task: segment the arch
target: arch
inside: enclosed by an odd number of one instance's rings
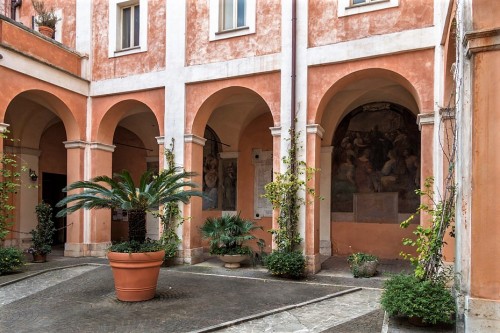
[[[58,96],[46,91],[34,89],[32,90],[27,90],[17,94],[9,103],[3,115],[3,121],[16,126],[11,126],[13,137],[22,141],[27,147],[36,148],[42,134],[47,128],[51,126],[60,119],[64,125],[66,133],[67,140],[80,140],[82,132],[77,120],[71,111],[69,106]]]
[[[253,116],[269,111],[271,112],[273,119],[274,126],[279,126],[280,122],[280,96],[281,92],[280,81],[280,74],[276,72],[265,74],[218,81],[204,82],[186,86],[186,114],[185,133],[199,136],[203,136],[205,125],[215,109],[228,103],[243,102],[260,102],[255,105],[256,111]],[[244,119],[248,122],[251,119]]]
[[[106,111],[100,121],[96,120],[97,128],[95,132],[95,140],[100,143],[109,144],[113,144],[113,136],[116,128],[121,121],[127,118],[129,119],[126,125],[130,131],[132,127],[136,127],[133,131],[145,142],[150,140],[151,131],[143,131],[137,130],[138,123],[135,121],[131,121],[129,117],[135,117],[142,114],[148,113],[154,116],[149,119],[149,124],[153,127],[155,127],[155,132],[161,135],[163,131],[163,126],[159,126],[160,120],[155,112],[147,104],[142,101],[131,99],[125,99],[114,104]],[[141,125],[145,125],[145,121],[141,120]]]
[[[324,142],[332,142],[334,132],[338,125],[347,114],[352,110],[363,105],[380,101],[385,101],[401,105],[408,109],[416,116],[420,111],[420,106],[421,102],[417,91],[413,85],[404,77],[398,73],[390,70],[379,68],[369,68],[353,72],[343,77],[332,85],[325,93],[320,101],[316,115],[316,121],[321,124],[325,131]]]

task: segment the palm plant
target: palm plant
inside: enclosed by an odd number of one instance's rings
[[[219,255],[250,254],[252,250],[247,246],[243,246],[243,243],[256,238],[256,237],[249,233],[256,229],[262,229],[262,227],[255,225],[253,221],[245,220],[238,215],[226,215],[219,217],[211,217],[206,219],[206,220],[200,229],[203,238],[209,239],[210,251],[211,254]]]
[[[198,186],[194,183],[185,179],[195,175],[194,173],[182,171],[178,168],[170,168],[161,172],[157,175],[149,171],[142,174],[137,188],[129,172],[125,170],[112,178],[107,176],[98,176],[89,181],[76,181],[62,190],[68,192],[74,190],[83,190],[83,192],[69,195],[57,203],[57,207],[65,207],[58,213],[57,217],[65,216],[82,208],[87,209],[121,209],[128,212],[129,230],[129,240],[133,242],[144,243],[146,239],[146,213],[155,211],[162,205],[179,202],[188,203],[191,196],[202,196],[201,192],[192,189]]]

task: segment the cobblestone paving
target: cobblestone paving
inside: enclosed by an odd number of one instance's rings
[[[32,277],[32,278],[22,280],[18,282],[0,288],[0,310],[1,307],[17,300],[31,295],[70,279],[87,272],[91,271],[98,266],[79,266],[75,267],[46,272]]]
[[[332,332],[336,332],[335,327],[342,324],[372,312],[379,308],[379,304],[380,290],[369,290],[365,289],[332,298],[319,302],[282,312],[259,319],[249,321],[238,325],[215,331],[222,333],[259,332],[307,333],[318,332],[323,332],[327,329],[334,327]]]

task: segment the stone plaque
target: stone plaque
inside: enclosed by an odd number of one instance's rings
[[[398,223],[398,192],[386,192],[384,193],[354,193],[354,218],[356,222],[392,223]]]
[[[254,178],[254,218],[258,219],[264,217],[272,217],[272,206],[268,199],[261,196],[265,193],[264,186],[272,181],[273,177],[273,160],[271,151],[263,151],[259,149],[254,149],[252,153],[253,155],[253,161],[255,173]]]

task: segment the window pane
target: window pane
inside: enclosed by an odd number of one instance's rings
[[[130,36],[131,24],[131,9],[130,7],[128,8],[124,8],[122,11],[122,48],[129,48],[130,46],[130,42],[131,34]]]
[[[224,0],[223,13],[223,30],[233,29],[234,27],[233,18],[234,8],[233,3],[234,5],[234,0]]]
[[[139,46],[139,40],[140,22],[140,10],[139,5],[138,5],[134,7],[134,46]]]
[[[367,0],[352,0],[352,4],[355,5],[355,4],[359,4],[367,2]]]
[[[237,27],[241,27],[245,26],[245,2],[247,1],[243,0],[238,0],[237,3]]]

